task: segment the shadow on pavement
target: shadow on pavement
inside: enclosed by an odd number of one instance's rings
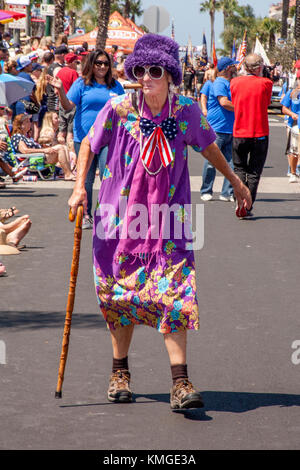
[[[206,391],[201,393],[205,404],[205,409],[211,411],[216,411],[236,413],[241,413],[256,409],[261,407],[272,406],[288,407],[293,406],[300,406],[300,395],[285,394],[265,393],[235,392]]]
[[[261,220],[272,220],[270,219],[277,220],[281,220],[279,219],[286,220],[299,220],[300,218],[300,216],[290,216],[286,215],[288,216],[254,216],[248,217],[242,220],[252,221]]]
[[[263,393],[233,392],[219,391],[205,391],[201,393],[205,404],[204,408],[199,409],[181,410],[172,410],[177,414],[182,414],[186,419],[204,421],[208,421],[214,419],[205,413],[214,411],[217,412],[243,413],[263,407],[272,406],[286,407],[295,406],[300,406],[300,395],[285,394]],[[132,403],[126,405],[133,406],[156,402],[169,403],[170,396],[169,393],[162,393],[160,394],[134,394]],[[113,404],[108,402],[71,404],[67,405],[61,405],[60,408],[84,407],[101,406],[126,406],[123,404]]]
[[[50,193],[39,193],[36,191],[17,191],[19,192],[11,191],[7,190],[4,194],[1,194],[1,198],[12,198],[10,197],[17,198],[23,198],[27,197],[32,198],[32,197],[36,198],[53,197],[58,197],[58,194]]]
[[[300,197],[278,198],[268,198],[258,197],[256,200],[256,202],[276,202],[290,202],[299,201],[300,199]]]
[[[64,323],[66,312],[64,311],[57,312],[47,311],[22,311],[18,312],[8,311],[2,311],[0,315],[1,327],[2,329],[7,328],[24,329],[24,330],[44,328],[46,327],[51,328],[61,327]],[[72,327],[89,327],[106,328],[106,324],[99,314],[72,314]]]

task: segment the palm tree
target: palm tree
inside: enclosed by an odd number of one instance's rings
[[[248,49],[251,50],[255,43],[256,37],[257,32],[258,34],[259,21],[255,16],[253,8],[249,5],[243,6],[238,5],[236,9],[232,14],[227,17],[226,22],[226,27],[221,35],[224,45],[224,51],[226,54],[230,53],[232,46],[233,38],[236,38],[237,44],[242,41],[245,30],[247,30],[247,39]]]
[[[136,19],[136,17],[140,17],[143,14],[144,10],[142,9],[141,0],[137,0],[135,1],[131,1],[130,16],[131,19],[134,23]]]
[[[300,56],[300,0],[296,0],[295,22],[295,38],[296,44],[297,58],[299,58]]]
[[[202,1],[200,4],[200,13],[204,13],[208,12],[210,17],[211,31],[210,49],[210,53],[212,56],[213,44],[215,37],[214,25],[215,21],[215,13],[220,10],[220,2],[217,0],[205,0],[207,1]]]
[[[287,21],[289,13],[289,0],[283,0],[282,7],[282,11],[281,30],[281,36],[283,39],[287,39],[287,32],[288,26]]]
[[[228,18],[234,14],[235,11],[236,13],[238,6],[238,1],[236,0],[219,0],[220,8],[221,9],[223,13],[224,29],[225,30],[227,26],[228,20]]]
[[[96,48],[98,48],[105,49],[107,34],[108,25],[110,13],[111,0],[98,0],[98,11],[97,9],[98,17],[98,23],[97,21],[98,31],[96,41]]]
[[[140,17],[143,13],[142,5],[141,4],[141,0],[114,0],[111,4],[111,12],[117,11],[121,14],[126,18],[130,18],[131,20],[135,22],[135,17]]]
[[[271,18],[265,17],[261,22],[259,29],[260,29],[262,36],[264,35],[268,42],[268,49],[269,51],[275,48],[275,37],[276,33],[280,33],[281,27],[280,21]]]
[[[65,0],[56,0],[55,2],[55,6],[54,27],[54,31],[55,39],[62,33],[64,32],[64,26],[65,6]]]
[[[130,14],[130,10],[131,2],[130,0],[124,0],[123,10],[123,14],[124,18],[129,18]]]

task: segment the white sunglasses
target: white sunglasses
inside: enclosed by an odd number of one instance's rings
[[[161,66],[155,66],[155,65],[147,67],[137,65],[132,68],[132,72],[134,76],[137,80],[143,79],[147,72],[151,79],[157,80],[162,78],[164,74],[164,68]]]

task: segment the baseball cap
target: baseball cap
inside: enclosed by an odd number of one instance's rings
[[[32,63],[29,57],[27,56],[20,56],[17,60],[17,64],[16,70],[21,70],[26,67]]]
[[[90,53],[87,51],[82,47],[78,47],[75,52],[78,55],[86,55]]]
[[[58,46],[55,50],[55,54],[57,55],[64,54],[68,54],[69,51],[66,45],[60,45],[62,46]]]
[[[238,62],[228,57],[224,57],[218,60],[217,69],[220,72],[226,69],[227,67],[238,64]]]
[[[65,59],[66,63],[70,64],[77,60],[78,62],[80,59],[80,57],[74,53],[73,52],[69,52],[71,53],[66,54]]]
[[[38,52],[33,51],[31,52],[26,56],[32,61],[38,59],[39,57],[37,53]]]
[[[44,67],[38,63],[33,63],[32,65],[32,69],[33,71],[38,70],[43,70]]]

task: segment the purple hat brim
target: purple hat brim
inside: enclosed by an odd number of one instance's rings
[[[133,53],[129,55],[125,62],[125,72],[128,78],[133,81],[137,81],[132,72],[133,67],[137,65],[144,66],[158,65],[163,67],[172,77],[173,82],[175,86],[179,86],[182,81],[182,71],[179,59],[179,47],[177,43],[168,37],[152,34],[146,34],[139,39],[136,44]]]

